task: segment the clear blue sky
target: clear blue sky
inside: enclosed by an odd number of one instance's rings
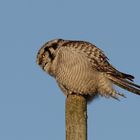
[[[140,0],[56,0],[0,0],[0,65],[1,63],[0,73],[0,140],[65,140],[65,97],[59,89],[54,79],[53,79],[42,71],[35,63],[38,49],[47,41],[51,39],[58,38],[81,40],[86,40],[95,44],[104,51],[106,55],[110,58],[110,62],[120,70],[134,75],[136,78],[135,82],[140,83]],[[119,102],[112,99],[106,99],[101,97],[97,99],[88,106],[88,140],[121,140],[125,139],[130,140],[140,140],[140,97],[123,90],[117,89],[126,94],[127,98],[123,99]]]

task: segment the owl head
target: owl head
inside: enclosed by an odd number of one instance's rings
[[[57,50],[59,46],[59,43],[63,41],[62,39],[55,39],[50,41],[49,41],[42,46],[39,50],[37,54],[37,58],[36,61],[39,66],[45,71],[49,72],[53,61],[55,58]]]

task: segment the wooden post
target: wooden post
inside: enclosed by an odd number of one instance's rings
[[[87,105],[86,98],[82,96],[73,94],[71,95],[69,95],[66,99],[66,140],[87,140]]]

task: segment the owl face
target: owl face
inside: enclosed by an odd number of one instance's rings
[[[39,66],[44,70],[48,72],[51,66],[53,60],[54,60],[57,48],[59,47],[58,44],[61,40],[62,39],[54,39],[56,40],[52,40],[44,44],[38,52],[36,61]]]
[[[45,50],[43,46],[39,51],[37,55],[37,60],[36,61],[39,66],[44,70],[45,65],[47,65],[51,60],[49,57],[49,53],[46,51]]]

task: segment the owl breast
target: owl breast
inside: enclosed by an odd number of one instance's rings
[[[91,65],[86,56],[75,50],[71,50],[70,48],[63,48],[59,50],[57,55],[56,58],[55,62],[54,62],[56,67],[54,68],[55,73],[55,77],[57,81],[61,88],[63,87],[72,93],[82,94],[83,95],[96,93],[97,88],[98,72],[93,70],[92,66]]]

